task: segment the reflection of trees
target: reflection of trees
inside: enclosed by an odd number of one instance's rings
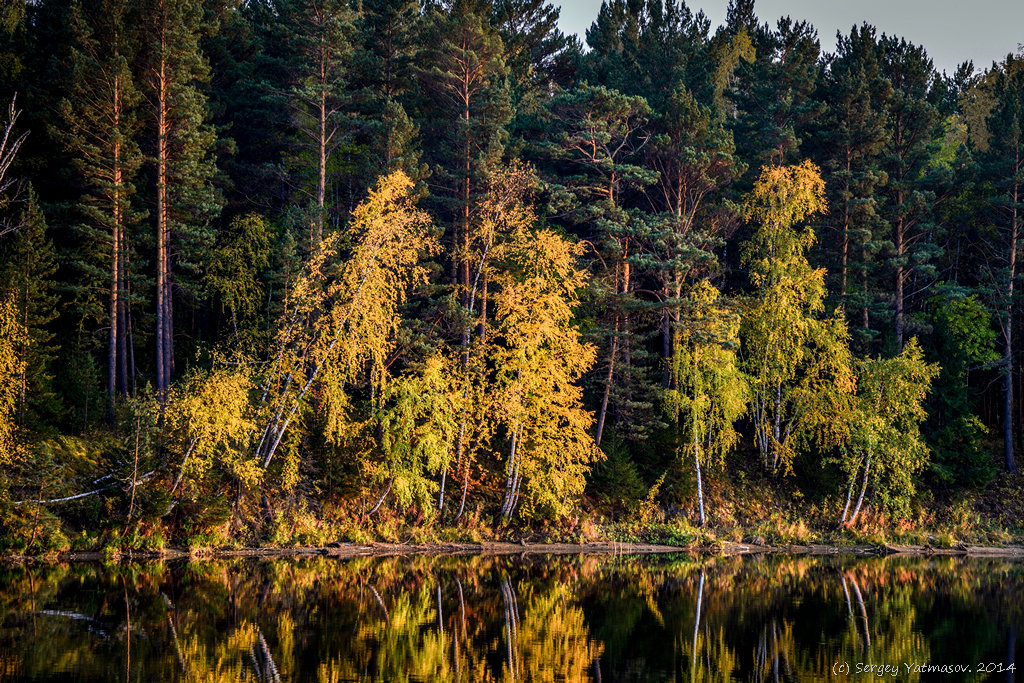
[[[1009,661],[1024,619],[1024,609],[1015,598],[1024,586],[1024,568],[1009,562],[979,560],[891,558],[853,562],[829,558],[575,558],[416,557],[255,561],[247,560],[168,565],[0,567],[0,679],[60,678],[61,672],[84,672],[97,681],[429,681],[688,681],[830,679],[833,661],[932,661],[955,652],[957,661]]]

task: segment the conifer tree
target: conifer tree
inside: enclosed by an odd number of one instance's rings
[[[491,10],[491,22],[497,29],[504,43],[508,67],[518,90],[522,91],[544,85],[554,77],[560,55],[568,44],[568,38],[557,28],[561,8],[544,0],[494,0]],[[522,99],[524,93],[520,92],[518,99]]]
[[[892,89],[890,83],[881,73],[882,45],[876,38],[874,27],[866,25],[852,28],[849,36],[839,36],[836,53],[831,56],[820,86],[819,98],[828,104],[813,141],[822,159],[831,210],[825,224],[837,233],[838,240],[822,237],[822,247],[835,246],[833,277],[838,285],[833,288],[852,321],[855,337],[863,343],[871,339],[870,311],[873,295],[869,283],[871,263],[882,221],[879,212],[880,194],[888,177],[881,167],[881,156],[889,135],[885,126]]]
[[[990,200],[993,226],[988,255],[992,263],[985,278],[991,291],[1002,343],[1001,373],[1003,377],[1002,420],[1004,467],[1009,473],[1017,470],[1014,448],[1014,332],[1018,293],[1018,259],[1024,227],[1024,57],[1009,55],[996,72],[992,89],[994,106],[986,121],[988,136],[988,152],[983,158],[983,172],[994,190]]]
[[[308,241],[311,254],[322,239],[329,219],[337,226],[340,220],[327,196],[338,188],[332,186],[332,175],[337,172],[339,152],[351,141],[351,116],[348,87],[355,14],[345,0],[276,0],[273,4],[276,15],[273,27],[273,51],[284,79],[281,90],[276,94],[289,114],[291,127],[295,136],[295,151],[284,163],[286,173],[297,174],[299,181],[298,191],[310,213]]]
[[[422,47],[416,39],[423,26],[418,3],[414,0],[372,0],[362,4],[362,11],[356,23],[358,43],[353,59],[354,83],[363,92],[359,109],[365,120],[359,139],[366,140],[361,162],[362,180],[367,186],[374,184],[377,177],[401,170],[417,182],[429,176],[429,170],[421,161],[420,128],[412,119],[407,108],[415,99],[416,81],[416,62],[421,56]]]
[[[213,238],[210,223],[219,211],[219,193],[210,182],[216,171],[213,155],[217,132],[207,122],[207,99],[202,86],[209,78],[209,67],[199,45],[203,5],[197,0],[150,0],[145,9],[143,30],[147,38],[145,71],[148,90],[150,147],[155,164],[155,190],[154,215],[156,231],[156,390],[161,404],[166,400],[174,365],[174,287],[195,288],[190,278],[198,273],[204,253]]]
[[[633,385],[642,383],[641,368],[634,368],[632,358],[638,341],[631,332],[631,317],[635,308],[633,267],[648,231],[649,223],[641,212],[629,209],[626,202],[629,194],[651,184],[658,177],[655,172],[641,165],[641,152],[650,139],[647,124],[651,109],[642,97],[630,97],[603,87],[583,85],[576,89],[556,95],[549,105],[555,128],[553,140],[545,146],[550,159],[569,168],[559,184],[551,183],[553,212],[569,213],[573,221],[583,228],[584,236],[595,243],[603,259],[602,286],[607,298],[599,304],[603,308],[600,333],[608,340],[604,354],[603,385],[596,430],[596,440],[599,446],[604,434],[609,407],[621,413],[623,428],[635,426],[644,431],[637,411],[651,412],[643,397],[649,393]]]
[[[810,24],[785,17],[779,20],[775,31],[764,25],[752,37],[754,59],[738,59],[735,85],[729,92],[738,112],[734,122],[734,134],[740,153],[753,170],[763,164],[781,165],[794,162],[799,156],[799,150],[810,124],[823,110],[822,104],[815,99],[815,86],[820,68],[818,61],[820,49],[816,31]]]
[[[591,49],[584,60],[582,78],[593,84],[600,84],[627,94],[643,96],[655,112],[662,112],[681,85],[692,92],[702,104],[709,104],[713,95],[712,70],[708,46],[709,21],[702,12],[694,14],[686,4],[677,0],[644,0],[640,2],[613,0],[603,4],[597,19],[587,32],[587,42]]]
[[[644,150],[642,164],[657,173],[657,183],[644,189],[647,203],[664,214],[649,220],[647,261],[655,279],[660,315],[662,387],[667,388],[671,380],[672,334],[673,320],[677,321],[684,279],[708,273],[716,260],[712,249],[732,224],[734,213],[721,203],[721,192],[742,169],[736,158],[732,137],[714,103],[713,71],[708,43],[708,19],[701,13],[694,15],[685,3],[668,0],[647,0],[643,2],[606,2],[587,36],[592,49],[585,60],[584,74],[594,82],[613,86],[625,94],[643,96],[652,109],[649,125],[651,141]]]
[[[431,116],[423,128],[427,138],[432,140],[429,159],[433,169],[431,184],[437,197],[443,198],[446,215],[452,220],[449,240],[453,284],[457,285],[460,303],[465,309],[469,295],[470,266],[467,256],[471,236],[474,207],[485,188],[485,177],[504,154],[511,109],[506,79],[507,70],[501,38],[471,0],[456,0],[448,7],[430,9],[424,39],[431,47],[426,56],[426,66],[421,72],[426,91],[434,96],[444,114]]]
[[[134,385],[134,351],[131,332],[131,283],[134,276],[129,268],[132,230],[143,215],[133,204],[137,174],[143,162],[137,138],[140,126],[137,109],[141,99],[131,67],[137,55],[137,20],[125,0],[105,0],[97,6],[84,7],[76,1],[71,10],[72,47],[65,97],[60,101],[61,123],[58,133],[74,163],[82,193],[78,206],[82,219],[79,267],[89,282],[78,298],[88,314],[108,330],[106,343],[108,419],[112,421],[115,397],[126,395]],[[92,280],[105,271],[98,283]]]
[[[880,211],[888,223],[891,246],[889,261],[893,276],[893,297],[892,301],[893,333],[897,350],[902,350],[907,324],[907,281],[912,274],[928,272],[929,260],[936,254],[936,247],[926,238],[934,229],[932,209],[936,198],[928,173],[941,131],[941,119],[935,102],[937,81],[932,62],[923,48],[901,39],[889,38],[883,41],[882,74],[892,86],[892,96],[887,108],[887,132],[881,167],[886,172],[888,181],[884,187],[885,199]]]
[[[680,84],[662,109],[653,126],[655,133],[646,155],[648,165],[658,172],[658,182],[646,191],[655,205],[663,211],[658,228],[650,237],[652,254],[657,262],[656,269],[662,310],[660,326],[664,389],[671,386],[670,362],[673,357],[680,317],[679,312],[685,280],[710,276],[717,260],[714,251],[735,224],[736,212],[733,203],[723,199],[723,192],[735,178],[743,172],[743,164],[736,156],[731,133],[725,129],[721,115],[713,107],[700,104],[686,87]]]
[[[363,0],[361,12],[356,22],[358,45],[354,57],[354,66],[359,85],[370,90],[378,107],[387,102],[404,98],[415,84],[415,62],[421,47],[416,40],[420,28],[421,17],[417,0]]]

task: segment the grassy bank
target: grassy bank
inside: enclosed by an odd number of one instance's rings
[[[629,501],[591,495],[569,516],[532,525],[504,523],[498,515],[485,515],[486,500],[472,506],[457,521],[412,508],[403,512],[384,505],[370,515],[363,501],[348,499],[326,504],[311,497],[294,495],[272,503],[249,496],[235,499],[218,514],[198,514],[187,505],[155,519],[145,517],[126,526],[92,522],[117,500],[70,501],[61,505],[5,504],[0,524],[0,552],[43,557],[70,552],[100,553],[110,558],[122,553],[159,553],[171,547],[188,554],[247,548],[276,549],[378,543],[411,546],[443,546],[453,544],[568,544],[623,543],[712,548],[736,544],[760,546],[816,545],[841,547],[898,545],[940,549],[1024,544],[1024,475],[1001,475],[983,488],[945,498],[929,490],[919,493],[906,519],[887,518],[869,506],[854,525],[839,526],[841,500],[836,495],[805,496],[791,480],[773,478],[751,469],[733,477],[710,477],[706,492],[708,523],[700,527],[694,501],[682,484],[681,504],[665,503],[672,498],[656,486]]]

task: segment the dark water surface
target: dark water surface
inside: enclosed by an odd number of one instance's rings
[[[0,681],[304,681],[690,681],[967,680],[1024,681],[1024,674],[1005,670],[1024,656],[1024,563],[991,559],[929,558],[677,557],[574,556],[257,559],[102,566],[98,564],[0,568]],[[908,672],[907,665],[968,668],[971,672]],[[863,672],[865,665],[898,667],[897,675]]]

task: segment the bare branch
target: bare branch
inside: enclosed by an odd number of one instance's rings
[[[5,214],[10,213],[10,206],[18,200],[23,190],[23,181],[19,178],[10,177],[9,172],[17,154],[31,131],[26,131],[17,136],[15,132],[17,121],[21,113],[16,107],[17,93],[12,97],[9,107],[7,119],[3,126],[3,131],[0,137],[0,210]],[[22,226],[20,219],[0,214],[0,237],[17,230]]]

